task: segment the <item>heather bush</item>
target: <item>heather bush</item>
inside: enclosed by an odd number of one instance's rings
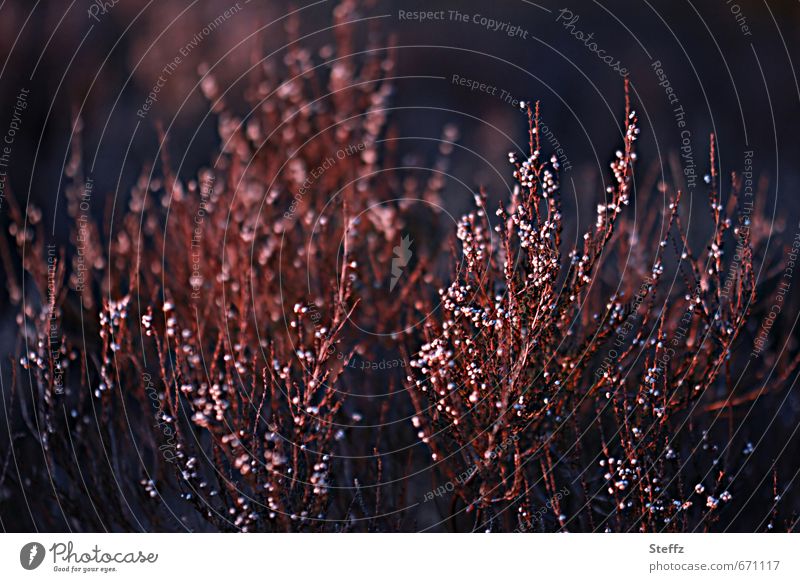
[[[475,467],[454,492],[453,513],[474,513],[474,524],[482,529],[687,531],[709,526],[718,519],[719,508],[733,498],[727,486],[743,460],[711,441],[716,411],[728,407],[735,393],[725,369],[755,298],[750,212],[743,213],[733,192],[730,217],[723,210],[718,189],[712,137],[708,196],[713,227],[712,243],[702,253],[693,251],[679,221],[680,191],[670,200],[660,240],[640,240],[653,254],[632,252],[639,235],[624,213],[631,200],[637,126],[636,113],[626,104],[623,142],[610,166],[612,178],[604,204],[598,204],[596,224],[562,260],[562,216],[560,211],[557,157],[546,160],[539,143],[538,112],[528,107],[531,152],[525,160],[509,155],[517,182],[512,199],[491,214],[485,195],[476,196],[476,210],[462,218],[457,231],[464,257],[449,286],[439,290],[442,317],[426,323],[425,342],[411,365],[416,372],[407,379],[418,413],[419,435],[450,480],[462,467]],[[572,494],[568,509],[554,501],[551,512],[532,523],[528,517],[563,487]],[[616,259],[622,263],[616,288],[603,280],[599,269]],[[735,269],[722,257],[725,245],[739,244]],[[671,259],[683,281],[665,280],[665,263]]]
[[[750,501],[773,510],[755,529],[792,529],[797,516],[777,504],[784,474],[741,487],[738,477],[753,470],[751,433],[737,422],[737,410],[783,388],[797,370],[797,353],[784,352],[740,366],[733,358],[753,334],[752,318],[760,316],[756,256],[773,265],[761,212],[740,196],[741,179],[719,177],[713,135],[709,141],[707,189],[710,235],[698,246],[682,223],[682,192],[664,189],[665,205],[635,183],[638,119],[626,86],[621,138],[592,227],[570,244],[561,204],[558,160],[540,140],[540,105],[524,103],[530,151],[508,154],[515,187],[507,201],[478,190],[474,207],[452,230],[444,218],[445,175],[459,131],[446,125],[427,181],[404,162],[388,114],[396,55],[369,33],[367,50],[355,51],[354,2],[344,1],[335,9],[335,39],[315,56],[299,42],[288,43],[280,61],[256,62],[242,97],[249,113],[242,115],[210,73],[200,83],[217,123],[221,147],[194,179],[182,179],[169,152],[169,133],[161,128],[158,163],[143,169],[125,204],[110,199],[104,226],[86,217],[81,202],[100,195],[85,173],[81,140],[74,140],[64,195],[75,226],[68,245],[55,248],[44,235],[41,211],[8,198],[10,222],[0,245],[9,296],[18,308],[19,338],[4,402],[9,428],[0,483],[12,491],[22,529],[89,531],[699,531],[728,529]],[[636,223],[631,208],[646,207],[646,224]],[[286,34],[297,39],[300,22],[290,18]]]

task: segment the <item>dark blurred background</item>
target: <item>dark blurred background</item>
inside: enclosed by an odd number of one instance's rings
[[[403,137],[439,137],[443,124],[454,121],[461,130],[460,143],[475,152],[458,151],[453,172],[467,183],[502,189],[507,176],[506,152],[525,142],[525,125],[519,112],[499,97],[504,89],[516,99],[541,100],[543,119],[563,147],[579,190],[587,189],[616,147],[623,100],[623,79],[574,35],[581,30],[629,71],[642,126],[641,160],[664,165],[666,179],[682,186],[670,172],[669,156],[677,153],[682,138],[652,63],[659,61],[685,112],[695,160],[702,175],[707,169],[708,134],[717,133],[722,174],[742,169],[744,149],[753,149],[756,170],[770,179],[769,206],[798,215],[795,162],[800,152],[796,131],[800,117],[797,78],[792,65],[797,59],[800,4],[794,1],[604,2],[536,3],[519,0],[496,2],[432,2],[397,1],[363,2],[363,17],[376,20],[376,34],[397,45],[398,75],[394,124]],[[51,212],[63,174],[72,120],[79,110],[84,123],[83,152],[96,160],[94,174],[97,191],[125,193],[142,166],[152,159],[157,144],[154,124],[160,120],[170,127],[171,149],[188,157],[181,172],[189,176],[210,159],[218,139],[215,122],[196,84],[200,66],[211,67],[220,86],[231,89],[232,99],[241,94],[254,50],[278,50],[285,40],[283,16],[292,9],[300,9],[303,44],[318,48],[331,41],[333,1],[304,5],[277,1],[241,0],[238,11],[201,39],[166,82],[152,110],[142,120],[136,115],[164,67],[207,25],[237,3],[226,0],[144,2],[125,0],[113,5],[80,0],[71,3],[6,1],[0,9],[0,74],[0,128],[7,129],[19,89],[30,88],[29,105],[13,147],[10,185],[21,199],[29,198]],[[512,37],[472,21],[475,14],[517,26],[524,32]],[[399,11],[445,10],[445,20],[421,22],[398,18]],[[498,88],[494,96],[452,83],[453,74]],[[436,144],[408,140],[407,151],[424,157]],[[449,19],[449,9],[468,15],[468,23]],[[562,8],[580,18],[568,29]]]

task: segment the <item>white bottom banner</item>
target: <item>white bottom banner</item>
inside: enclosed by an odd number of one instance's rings
[[[104,534],[0,534],[0,580],[141,580],[151,577],[159,579],[226,581],[246,576],[266,580],[380,581],[389,580],[453,581],[540,580],[550,577],[589,575],[622,580],[644,579],[665,580],[800,580],[800,537],[792,534],[491,534]]]

